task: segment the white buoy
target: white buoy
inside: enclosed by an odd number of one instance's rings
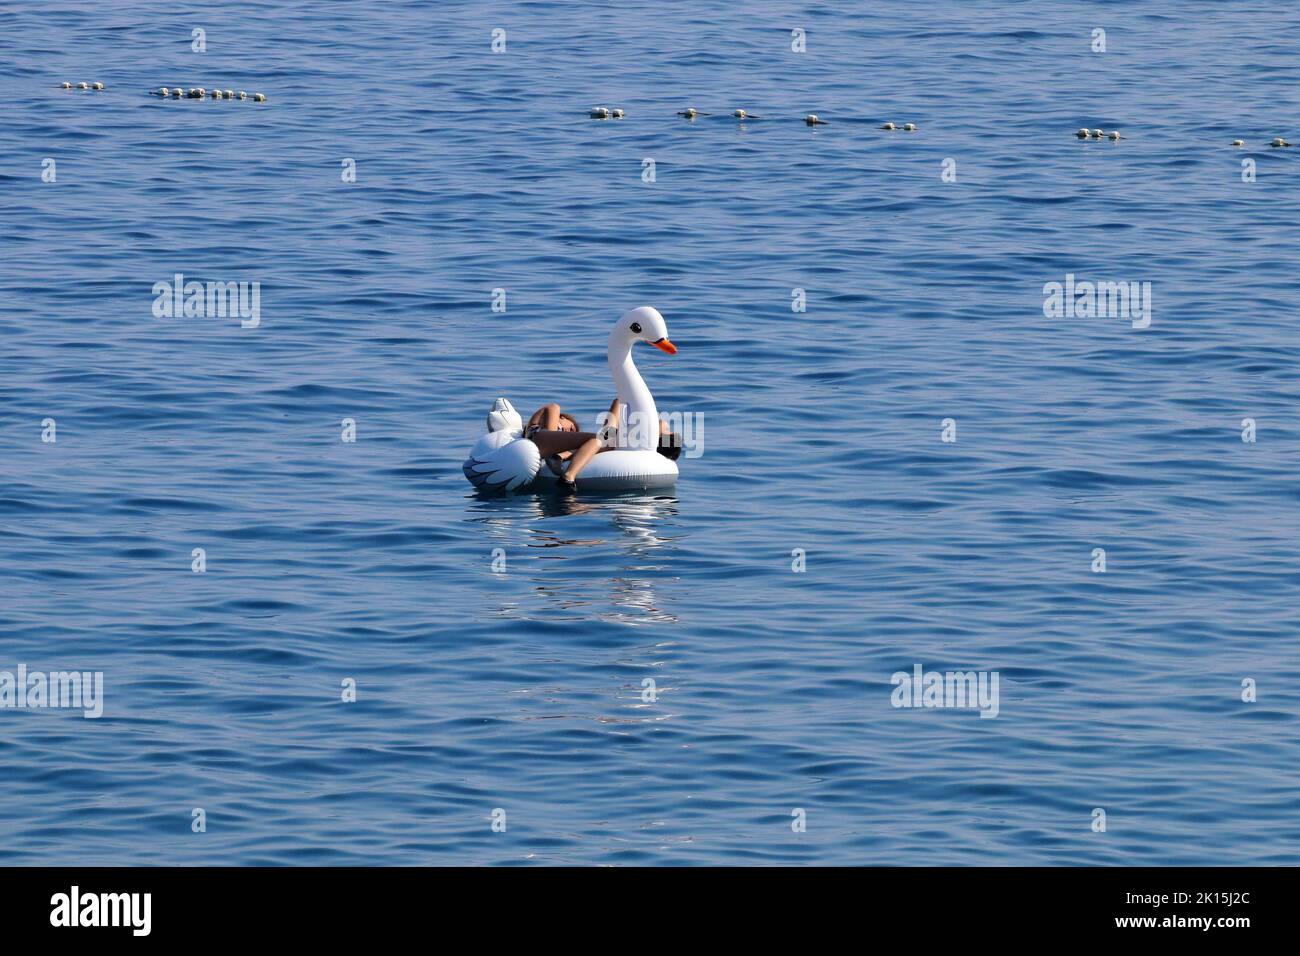
[[[265,94],[258,92],[253,94],[253,100],[256,102],[264,102],[268,99]]]
[[[621,108],[616,108],[611,111],[611,118],[616,119],[620,119],[624,118],[624,112]]]
[[[1235,147],[1242,147],[1246,145],[1243,140],[1238,139],[1232,141],[1231,145]]]
[[[1292,144],[1280,137],[1273,139],[1270,145],[1275,148],[1282,147],[1290,147]]]
[[[733,113],[733,117],[740,120],[753,119],[758,119],[759,117],[749,113],[743,109],[736,109]]]
[[[235,95],[233,91],[229,89],[224,91],[226,99],[234,99]]]
[[[1093,138],[1100,139],[1104,138],[1104,131],[1100,129],[1093,129],[1092,134]]]
[[[885,130],[893,131],[897,130],[897,126],[891,121],[882,124],[879,128]]]
[[[80,90],[89,90],[89,84],[84,81],[80,81],[77,85]]]
[[[241,100],[247,100],[247,95],[246,91],[238,91],[238,98]]]
[[[105,89],[105,85],[101,82],[96,81],[92,84],[91,88],[96,91],[102,91]]]
[[[815,114],[808,114],[805,118],[805,122],[807,126],[825,125],[827,121],[822,120]]]
[[[906,123],[903,127],[903,131],[913,132],[917,131],[918,127],[913,123]]]
[[[595,107],[590,109],[589,113],[589,117],[595,119],[609,119],[609,112],[608,108],[602,107]]]
[[[61,88],[67,90],[72,89],[72,83],[68,81],[63,81],[61,84]]]
[[[696,119],[698,115],[702,115],[693,107],[689,107],[684,110],[677,113],[678,116],[692,120]]]
[[[217,89],[213,91],[213,98],[219,100],[224,98],[224,94],[221,89]]]
[[[176,87],[172,89],[173,97],[178,98],[183,97],[183,91],[180,87]]]
[[[1091,132],[1086,128],[1080,128],[1076,133],[1077,138],[1082,139],[1086,139],[1090,138]]]
[[[1108,134],[1108,138],[1112,141],[1117,141],[1123,138],[1119,130],[1114,130]]]

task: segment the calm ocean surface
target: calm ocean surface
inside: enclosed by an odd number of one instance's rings
[[[732,4],[720,15],[695,4],[431,4],[424,1],[306,5],[7,4],[0,19],[0,669],[103,671],[104,717],[67,710],[0,709],[0,862],[8,864],[1300,864],[1298,349],[1300,149],[1267,149],[1273,135],[1300,142],[1300,8],[1278,3]],[[680,354],[635,353],[662,411],[703,415],[704,455],[684,460],[675,495],[619,498],[477,498],[459,468],[497,394],[526,411],[554,399],[589,419],[611,399],[604,340],[618,314],[645,303],[662,311]],[[999,672],[1000,713],[892,707],[890,674],[915,667]],[[1116,318],[1045,318],[1043,284],[1067,277],[1152,283],[1151,327]],[[154,318],[152,285],[174,277],[260,283],[260,326],[219,318]],[[171,84],[265,91],[269,103],[163,102],[144,91]],[[1122,129],[1120,143],[1075,140],[1079,126]],[[57,90],[61,80],[105,82],[104,93]],[[593,105],[625,108],[623,121],[588,120]],[[715,114],[689,123],[673,115],[688,104]],[[918,123],[915,134],[877,130],[885,120]],[[806,29],[807,53],[790,51],[793,27]],[[490,310],[493,288],[507,289],[507,313]],[[740,125],[727,114],[739,106],[765,119]]]

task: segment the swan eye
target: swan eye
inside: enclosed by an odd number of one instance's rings
[[[641,325],[638,323],[633,323],[630,327],[631,331],[638,334],[642,331]]]

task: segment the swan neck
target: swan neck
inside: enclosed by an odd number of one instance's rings
[[[611,341],[608,352],[609,367],[617,389],[619,404],[623,406],[620,431],[620,447],[654,449],[658,442],[658,412],[651,392],[636,368],[632,356],[633,342],[618,343]]]

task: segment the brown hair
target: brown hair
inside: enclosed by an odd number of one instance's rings
[[[568,421],[573,424],[575,431],[581,431],[581,428],[578,422],[571,414],[562,412],[559,413],[559,417]]]

